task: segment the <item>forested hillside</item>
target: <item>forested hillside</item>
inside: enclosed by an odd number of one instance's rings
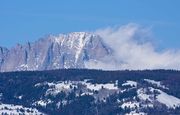
[[[7,114],[14,113],[14,112],[24,114],[22,113],[28,114],[32,113],[36,114],[65,115],[119,115],[130,114],[138,113],[144,115],[148,114],[149,115],[160,114],[167,115],[171,114],[176,115],[180,114],[180,71],[163,70],[125,71],[107,71],[97,70],[75,69],[62,69],[60,70],[25,72],[18,72],[0,73],[0,113],[3,114],[9,113]]]

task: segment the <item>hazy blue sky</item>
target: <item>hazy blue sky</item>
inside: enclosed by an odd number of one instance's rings
[[[160,47],[167,48],[180,48],[180,0],[28,0],[0,0],[0,46],[10,47],[17,43],[23,43],[29,41],[34,41],[39,38],[47,34],[54,34],[71,32],[76,31],[93,31],[99,28],[103,28],[109,26],[117,26],[129,23],[136,23],[144,26],[151,27],[154,35]]]

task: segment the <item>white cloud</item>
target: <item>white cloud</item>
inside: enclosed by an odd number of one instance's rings
[[[111,47],[113,51],[113,55],[111,57],[107,57],[103,59],[104,60],[100,62],[98,61],[90,61],[85,64],[90,68],[99,69],[113,70],[124,69],[138,70],[145,69],[180,69],[180,51],[167,50],[163,51],[157,51],[155,47],[149,39],[151,37],[151,29],[142,27],[136,24],[128,24],[117,28],[110,28],[100,29],[95,32],[95,33],[99,35],[104,39],[105,43]]]

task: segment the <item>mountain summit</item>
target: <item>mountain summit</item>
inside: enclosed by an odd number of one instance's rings
[[[70,68],[88,68],[86,67],[85,66],[85,62],[89,60],[95,60],[93,61],[99,60],[104,57],[111,54],[111,51],[103,41],[101,37],[97,35],[91,33],[81,32],[72,32],[74,33],[65,34],[61,34],[57,36],[50,35],[50,36],[43,38],[42,38],[37,41],[32,43],[28,43],[24,45],[17,44],[16,46],[10,49],[0,47],[0,71],[3,72],[11,71],[40,70],[49,70],[53,69]]]

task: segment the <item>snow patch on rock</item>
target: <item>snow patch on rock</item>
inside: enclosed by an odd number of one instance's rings
[[[126,107],[129,108],[133,109],[138,108],[139,108],[139,103],[137,102],[124,102],[121,106],[121,108],[125,109]]]
[[[137,82],[128,80],[127,82],[126,80],[126,82],[122,84],[122,86],[126,86],[137,87]]]

